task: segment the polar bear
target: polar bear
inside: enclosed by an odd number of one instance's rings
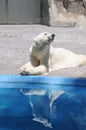
[[[84,55],[79,55],[72,52],[63,48],[54,48],[51,44],[53,41],[55,37],[55,34],[49,33],[50,32],[46,32],[39,34],[39,35],[34,38],[33,37],[34,42],[31,47],[29,53],[30,51],[30,61],[28,63],[21,67],[21,75],[38,75],[53,71],[60,69],[75,67],[84,65],[85,63],[86,65],[86,56]]]

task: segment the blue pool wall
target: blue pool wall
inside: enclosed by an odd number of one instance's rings
[[[29,84],[27,83],[32,84],[41,84],[56,85],[61,85],[66,86],[64,85],[68,86],[72,85],[70,86],[86,86],[86,78],[66,78],[58,77],[44,76],[21,76],[11,75],[13,76],[9,75],[11,76],[5,75],[0,75],[0,88],[1,88],[3,83],[9,84],[8,86],[4,86],[3,84],[3,89],[4,87],[7,88],[17,88],[19,87],[20,89],[20,86],[16,85],[18,86],[13,85],[13,83],[18,84]],[[21,87],[25,87],[23,88],[27,87],[26,88],[28,87],[24,85],[25,86],[21,85]],[[12,82],[12,87],[11,85]]]
[[[40,76],[23,76],[9,75],[11,76],[5,75],[0,75],[0,130],[35,130],[33,129],[42,130],[86,130],[86,83],[86,79],[84,78],[60,78],[56,77]],[[50,105],[52,101],[52,99],[55,94],[59,95],[58,98],[53,101],[53,104],[51,108]]]

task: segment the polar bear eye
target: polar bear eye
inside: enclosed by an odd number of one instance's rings
[[[46,35],[47,35],[47,33],[43,34]]]

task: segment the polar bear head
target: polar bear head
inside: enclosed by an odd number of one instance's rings
[[[36,47],[43,47],[47,45],[50,45],[50,42],[51,44],[55,37],[55,34],[47,32],[45,32],[40,34],[34,38],[33,39]]]

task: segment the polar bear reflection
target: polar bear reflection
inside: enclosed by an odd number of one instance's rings
[[[33,121],[36,121],[43,124],[45,127],[53,128],[52,123],[52,119],[56,117],[57,113],[57,109],[54,102],[56,101],[54,100],[58,100],[58,98],[65,92],[62,90],[48,90],[50,91],[44,90],[30,90],[27,92],[26,92],[23,90],[21,91],[24,95],[29,96],[29,102],[31,106],[32,109]]]

